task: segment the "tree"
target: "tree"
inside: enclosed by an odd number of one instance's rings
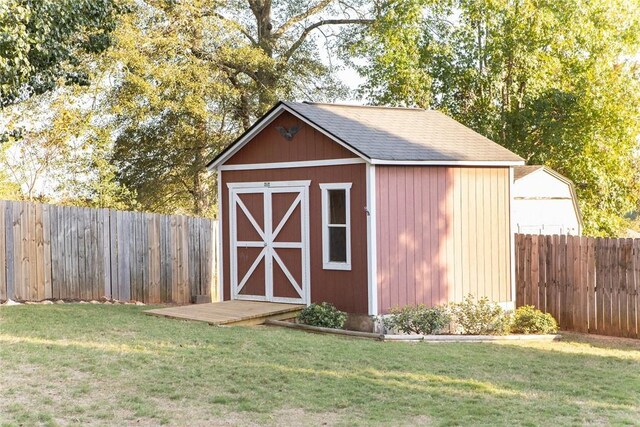
[[[86,89],[69,87],[65,90],[30,98],[7,108],[3,126],[13,130],[4,134],[4,143],[0,145],[0,181],[8,184],[7,191],[0,193],[9,198],[44,202],[51,201],[79,206],[102,207],[121,209],[136,207],[133,194],[115,180],[115,166],[110,162],[112,143],[107,137],[108,129],[94,124],[104,111],[95,107],[96,101]]]
[[[199,215],[210,213],[216,187],[211,176],[206,174],[205,166],[212,157],[279,99],[331,99],[345,94],[345,87],[333,78],[332,69],[322,62],[314,32],[323,31],[331,46],[344,25],[367,25],[373,22],[373,10],[358,3],[349,4],[332,0],[320,0],[309,5],[294,1],[245,0],[218,4],[207,1],[171,2],[150,0],[125,17],[114,34],[116,42],[106,58],[105,66],[113,70],[114,87],[108,99],[114,119],[115,148],[113,158],[119,182],[136,193],[142,209],[164,212],[193,213]]]
[[[424,46],[424,27],[428,25],[440,26],[441,21],[430,16],[443,13],[446,9],[433,0],[393,0],[380,5],[379,18],[366,31],[355,33],[342,51],[342,59],[356,69],[366,79],[358,91],[360,95],[366,97],[374,104],[385,105],[428,107],[432,101],[432,93],[431,88],[433,80],[429,68],[424,66],[425,57],[431,58],[429,49]],[[356,60],[366,58],[364,64]]]
[[[634,57],[640,52],[640,5],[626,0],[584,2],[577,0],[560,2],[537,0],[459,0],[454,2],[442,1],[428,7],[410,28],[420,30],[418,60],[402,58],[390,69],[382,58],[393,53],[398,47],[381,37],[388,29],[374,27],[369,37],[383,43],[374,53],[358,50],[370,62],[361,70],[369,80],[364,89],[374,102],[422,105],[406,94],[423,93],[422,98],[430,97],[432,107],[443,110],[470,127],[519,154],[532,164],[545,164],[566,175],[574,181],[585,220],[585,232],[596,235],[616,235],[624,224],[623,215],[637,206],[639,194],[637,160],[640,129],[640,70]],[[400,90],[388,82],[402,81],[404,74],[427,74],[431,80],[429,85],[410,82]]]
[[[111,43],[110,33],[114,28],[117,16],[122,9],[115,0],[4,0],[0,5],[0,108],[33,95],[47,92],[59,85],[61,79],[63,83],[88,84],[87,64],[83,60],[85,55],[104,51]]]
[[[0,169],[0,200],[21,200],[21,191],[19,185],[12,181],[8,173],[2,169]],[[4,163],[6,154],[6,145],[0,145],[0,163]]]
[[[111,43],[111,34],[118,16],[124,9],[119,0],[5,0],[0,3],[0,108],[3,118],[0,128],[0,179],[3,189],[0,193],[3,198],[15,198],[31,200],[47,200],[49,196],[68,184],[77,174],[69,175],[72,157],[83,162],[88,152],[84,150],[73,152],[73,144],[78,140],[79,124],[87,113],[70,109],[65,104],[69,99],[69,94],[54,90],[65,87],[72,91],[74,87],[89,86],[94,56],[104,51]],[[101,181],[90,175],[97,173],[87,169],[83,171],[83,187],[94,185]]]

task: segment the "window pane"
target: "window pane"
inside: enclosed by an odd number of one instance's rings
[[[329,262],[346,262],[346,227],[329,227]]]
[[[329,224],[346,224],[346,203],[346,191],[342,189],[336,190],[328,190],[329,200]]]

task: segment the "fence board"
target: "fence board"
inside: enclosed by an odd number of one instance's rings
[[[538,242],[540,246],[538,263],[539,273],[538,297],[537,295],[538,304],[537,307],[543,307],[546,311],[546,288],[547,284],[546,269],[546,263],[545,263],[547,251],[547,243],[546,236],[538,236]]]
[[[83,209],[77,209],[78,219],[78,227],[79,245],[78,250],[79,254],[78,273],[78,280],[79,292],[83,300],[93,299],[93,284],[91,278],[91,272],[88,271],[90,262],[90,233],[89,229],[90,225],[89,210]]]
[[[182,283],[180,295],[180,301],[190,300],[190,287],[188,271],[188,229],[186,217],[180,217],[178,238],[181,244],[181,249],[182,249],[180,262],[181,276],[181,283]]]
[[[149,258],[150,252],[149,233],[148,229],[149,225],[144,218],[145,214],[140,214],[138,219],[141,230],[142,240],[142,249],[141,247],[142,255],[142,286],[143,284],[142,293],[142,300],[149,301],[150,299],[150,270],[149,266],[150,256]]]
[[[621,267],[621,279],[619,284],[618,299],[618,305],[620,313],[619,317],[620,321],[620,335],[624,337],[629,337],[628,309],[627,304],[628,296],[628,286],[630,273],[631,255],[630,256],[631,249],[630,244],[633,239],[623,239],[621,241],[623,252]]]
[[[617,239],[570,236],[529,236],[517,235],[516,239],[517,305],[532,304],[544,311],[551,313],[559,322],[563,329],[608,335],[639,338],[639,327],[640,299],[637,294],[640,281],[640,239]]]
[[[92,248],[92,261],[94,264],[94,273],[95,279],[93,291],[95,298],[107,298],[107,293],[105,292],[104,255],[103,251],[104,249],[102,239],[104,226],[102,214],[102,209],[92,210],[92,231],[91,236]]]
[[[49,205],[42,205],[43,242],[43,267],[44,292],[43,297],[45,299],[52,299],[52,271],[51,248],[51,214]]]
[[[80,286],[80,271],[79,267],[81,259],[81,253],[80,248],[83,243],[83,238],[81,241],[81,235],[80,231],[81,225],[81,220],[79,217],[79,210],[75,207],[71,207],[71,229],[72,231],[70,239],[70,243],[72,250],[72,271],[71,269],[72,279],[69,297],[78,296],[82,297]]]
[[[55,219],[55,231],[52,229],[53,236],[55,236],[55,246],[52,247],[52,257],[53,271],[54,275],[52,285],[52,298],[59,299],[61,298],[61,290],[63,286],[65,278],[65,259],[58,254],[64,253],[64,236],[65,232],[63,218],[63,208],[61,207],[52,206],[52,211],[56,213],[53,218]]]
[[[572,271],[572,280],[570,284],[570,291],[571,295],[570,299],[574,301],[581,301],[581,294],[579,284],[581,281],[581,255],[580,236],[570,236],[571,247],[573,256],[572,263],[569,267]],[[582,316],[580,304],[572,304],[569,309],[573,327],[576,330],[582,330]]]
[[[100,291],[101,283],[101,273],[99,272],[98,257],[97,234],[97,218],[96,214],[97,210],[91,209],[85,209],[85,218],[88,222],[87,226],[85,229],[85,241],[87,269],[86,278],[91,283],[89,292],[92,299],[100,299],[102,296]]]
[[[596,293],[595,295],[597,273],[596,270],[596,239],[589,237],[587,239],[587,262],[588,276],[586,285],[587,293],[586,301],[588,314],[587,312],[588,319],[587,332],[597,332],[596,311]]]
[[[531,256],[530,261],[531,269],[530,267],[531,273],[530,279],[531,281],[530,286],[528,290],[524,290],[528,293],[528,304],[531,305],[538,306],[538,289],[540,280],[539,277],[539,250],[540,246],[538,242],[539,238],[538,234],[531,237],[531,241],[527,243],[531,245]]]
[[[579,277],[574,286],[578,296],[578,302],[576,312],[578,316],[578,325],[577,330],[584,333],[588,332],[588,304],[587,299],[588,277],[589,272],[588,267],[588,243],[586,237],[579,237],[577,244],[579,251]]]
[[[23,220],[23,211],[27,204],[23,205],[13,205],[13,252],[14,291],[15,299],[26,299],[26,296],[24,292],[24,287],[28,280],[23,280],[22,258],[23,260],[22,242],[23,234],[21,228],[21,223]]]
[[[573,298],[572,292],[573,282],[573,267],[574,255],[573,251],[572,238],[562,234],[562,248],[564,252],[564,258],[559,267],[563,275],[561,285],[562,292],[561,303],[563,321],[567,328],[573,329],[572,309],[568,302]],[[564,269],[562,266],[564,263]]]
[[[171,275],[169,269],[170,261],[168,235],[168,217],[164,216],[160,216],[160,223],[159,231],[160,235],[160,251],[161,255],[160,260],[160,300],[168,302],[170,293],[169,290],[169,278]]]
[[[603,319],[604,332],[609,335],[614,335],[612,305],[612,284],[617,278],[617,271],[614,264],[615,260],[613,256],[615,249],[615,241],[612,239],[607,239],[607,244],[606,261],[609,274],[605,276],[605,285],[603,297],[604,297],[604,321]]]
[[[189,303],[193,295],[208,295],[218,288],[216,260],[217,252],[217,222],[208,219],[72,207],[67,207],[21,202],[0,201],[0,300],[85,299],[111,298],[124,301],[134,299],[149,303]]]
[[[43,220],[42,205],[38,204],[34,206],[35,231],[33,231],[35,240],[33,247],[35,252],[34,263],[31,267],[34,272],[35,281],[34,282],[34,291],[31,296],[32,299],[43,300],[45,293],[45,285],[44,274],[45,270],[44,265],[44,239]]]
[[[15,298],[14,256],[14,243],[13,210],[12,204],[6,202],[5,209],[5,241],[6,243],[4,248],[6,251],[6,296],[8,299]]]
[[[178,218],[173,216],[170,221],[170,238],[169,243],[171,250],[171,300],[177,300],[179,293],[179,287],[178,283],[179,279],[179,255],[181,251],[180,248],[177,236]]]
[[[129,217],[127,212],[118,212],[118,217],[119,221],[118,226],[118,234],[117,239],[119,242],[118,248],[119,252],[119,263],[118,267],[119,273],[119,277],[120,299],[126,301],[130,300],[132,293],[131,289],[130,260],[129,256],[130,240],[133,238],[130,227]],[[131,238],[127,238],[129,235]]]
[[[28,203],[26,211],[26,220],[22,224],[23,240],[22,244],[23,256],[23,272],[28,279],[25,285],[25,292],[26,298],[35,300],[38,296],[37,270],[36,247],[36,241],[35,236],[36,230],[35,207],[33,203]]]
[[[557,319],[559,319],[559,314],[556,309],[557,291],[557,274],[555,266],[557,265],[556,260],[558,256],[559,241],[558,236],[549,236],[550,241],[550,250],[548,254],[547,265],[549,277],[550,277],[547,290],[547,311],[553,315]]]
[[[639,260],[640,254],[640,239],[633,239],[633,255],[632,259],[633,281],[629,284],[632,287],[630,292],[631,298],[629,298],[630,326],[629,336],[636,338],[640,338],[640,320],[639,316],[640,306],[640,298],[638,295],[638,291],[640,291],[640,264]]]
[[[571,323],[569,316],[570,314],[570,309],[566,300],[569,298],[569,282],[570,278],[568,265],[570,264],[570,260],[571,254],[569,250],[570,249],[566,235],[560,235],[560,250],[561,258],[558,264],[559,280],[558,284],[559,288],[558,308],[562,314],[563,322],[567,324]]]
[[[6,254],[6,236],[5,215],[5,210],[6,202],[0,200],[0,300],[7,300],[7,270],[6,261],[7,263]]]

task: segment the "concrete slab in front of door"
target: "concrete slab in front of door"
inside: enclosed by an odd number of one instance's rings
[[[256,325],[263,324],[267,319],[280,320],[294,318],[306,306],[302,305],[279,303],[233,300],[213,303],[188,305],[149,310],[146,314],[165,317],[206,322],[213,325]]]

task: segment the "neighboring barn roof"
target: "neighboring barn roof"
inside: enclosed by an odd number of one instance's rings
[[[521,179],[535,172],[542,170],[546,171],[547,173],[568,184],[573,189],[574,185],[572,181],[568,178],[554,170],[546,166],[542,165],[525,165],[521,166],[514,166],[514,181]]]
[[[279,110],[286,110],[317,127],[321,131],[348,147],[366,159],[393,162],[493,162],[520,163],[524,160],[514,153],[440,112],[413,108],[399,108],[308,103],[280,102],[241,137],[219,154],[210,165],[217,163],[238,144],[242,145],[255,127]]]
[[[544,168],[544,166],[542,165],[526,165],[524,166],[515,166],[514,169],[514,180],[518,180],[534,172]]]

